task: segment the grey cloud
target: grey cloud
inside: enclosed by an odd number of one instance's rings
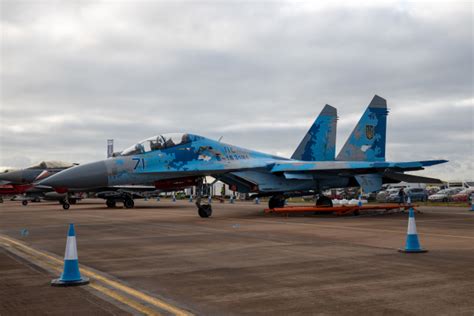
[[[388,157],[395,159],[428,159],[442,157],[453,160],[454,170],[440,169],[439,174],[462,178],[467,172],[469,158],[464,153],[467,135],[473,139],[473,86],[472,5],[465,2],[454,3],[447,12],[426,12],[411,4],[354,8],[332,6],[318,10],[304,10],[291,3],[228,3],[75,2],[66,5],[61,2],[42,2],[41,6],[30,2],[2,1],[1,60],[0,166],[19,160],[11,158],[22,156],[32,160],[64,158],[82,162],[102,158],[105,139],[115,137],[118,148],[123,148],[138,140],[154,134],[182,130],[217,138],[223,135],[226,142],[263,151],[290,154],[325,103],[339,108],[338,148],[340,148],[374,93],[387,98],[390,107]],[[69,118],[52,122],[39,119],[59,114]],[[466,107],[453,107],[454,103],[471,100]]]

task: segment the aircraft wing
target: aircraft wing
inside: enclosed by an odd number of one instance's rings
[[[400,162],[393,163],[391,162],[369,162],[365,161],[343,162],[336,161],[332,162],[300,162],[278,163],[271,168],[272,173],[281,173],[288,179],[310,179],[314,177],[341,176],[354,177],[366,193],[379,190],[384,180],[383,179],[395,181],[403,181],[415,183],[443,183],[439,179],[423,177],[403,173],[409,171],[421,170],[425,167],[448,162],[445,160],[432,160],[430,161]]]
[[[406,171],[423,170],[425,166],[430,166],[447,162],[447,160],[432,160],[428,161],[402,162],[378,162],[356,161],[347,162],[341,161],[315,162],[283,162],[274,164],[271,170],[272,173],[287,172],[312,172],[331,171],[335,172],[352,171],[355,173],[359,173],[361,171],[369,169],[393,169],[401,171]]]

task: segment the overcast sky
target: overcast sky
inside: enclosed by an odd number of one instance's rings
[[[107,138],[115,138],[115,150],[123,149],[140,140],[156,134],[180,131],[190,132],[216,139],[223,135],[223,142],[289,157],[326,102],[336,107],[339,115],[337,141],[339,150],[375,93],[386,98],[390,110],[387,141],[387,160],[449,159],[450,163],[422,171],[423,175],[440,177],[446,180],[474,178],[473,7],[471,1],[441,3],[400,1],[374,1],[362,6],[356,1],[331,1],[326,4],[312,3],[238,1],[233,2],[71,1],[1,1],[0,134],[0,166],[23,167],[40,160],[63,160],[82,163],[105,158]]]

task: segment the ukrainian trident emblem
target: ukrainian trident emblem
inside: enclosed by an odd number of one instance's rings
[[[371,125],[366,125],[366,138],[369,140],[373,139],[375,131],[375,126]]]

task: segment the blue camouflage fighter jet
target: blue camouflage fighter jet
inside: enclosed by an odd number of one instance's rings
[[[41,181],[40,184],[50,186],[59,191],[85,189],[121,185],[154,184],[157,189],[172,191],[196,186],[198,214],[202,217],[209,217],[212,213],[211,205],[204,202],[205,176],[211,176],[229,185],[232,190],[244,193],[254,193],[258,196],[270,196],[269,208],[282,207],[287,197],[313,194],[318,195],[317,205],[332,206],[331,200],[320,193],[325,189],[360,186],[365,193],[379,191],[383,183],[393,183],[403,181],[411,182],[440,183],[441,180],[405,174],[408,171],[421,170],[425,167],[447,162],[446,160],[415,161],[409,162],[385,162],[385,153],[387,118],[388,114],[386,100],[376,95],[372,100],[353,131],[337,156],[335,154],[337,111],[333,106],[326,105],[305,136],[290,159],[247,149],[220,142],[196,135],[183,133],[166,134],[150,137],[107,159],[70,168]],[[132,197],[123,197],[124,207],[133,207],[134,203]],[[107,201],[107,205],[111,207],[115,205],[115,201]]]

